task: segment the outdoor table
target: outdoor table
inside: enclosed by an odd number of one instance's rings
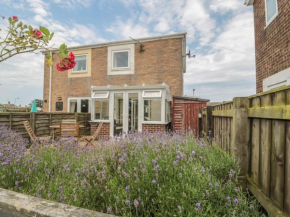
[[[48,127],[53,130],[52,137],[53,141],[55,138],[55,131],[58,129],[60,129],[60,125],[52,125]],[[79,125],[79,128],[85,128],[85,126],[83,125]]]

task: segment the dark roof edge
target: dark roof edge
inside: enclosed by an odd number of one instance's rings
[[[185,99],[198,101],[203,102],[208,102],[211,100],[207,99],[203,99],[198,97],[184,96],[173,95],[172,97],[174,98]]]

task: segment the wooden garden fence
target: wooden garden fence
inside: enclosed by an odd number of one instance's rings
[[[30,124],[37,137],[38,136],[46,136],[51,135],[51,131],[49,126],[54,125],[58,125],[64,119],[76,119],[76,121],[86,127],[81,130],[81,134],[86,135],[90,135],[90,123],[91,117],[90,113],[48,113],[44,112],[34,113],[27,113],[23,112],[21,113],[13,112],[10,113],[0,113],[0,125],[5,125],[11,129],[16,131],[20,133],[24,138],[29,138],[29,137],[23,125],[23,121],[29,121]],[[60,132],[56,132],[57,134]]]
[[[203,130],[206,135],[212,137],[221,149],[237,157],[240,161],[241,171],[241,177],[243,182],[259,201],[268,212],[270,216],[290,216],[290,86],[247,97],[237,97],[232,101],[213,106],[208,106],[203,112],[203,117],[204,121]]]

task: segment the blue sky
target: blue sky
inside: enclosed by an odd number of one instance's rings
[[[0,0],[0,15],[8,17],[15,15],[22,21],[35,27],[44,26],[56,33],[52,43],[56,46],[64,42],[70,46],[89,44],[116,40],[129,39],[129,36],[136,38],[182,32],[187,32],[187,47],[197,58],[187,59],[187,71],[184,77],[184,93],[192,96],[192,89],[196,89],[195,94],[200,97],[209,99],[213,101],[227,101],[237,96],[247,96],[255,93],[255,72],[253,8],[244,6],[244,0],[116,0],[4,0]],[[40,54],[22,54],[0,64],[0,103],[5,103],[9,100],[13,103],[17,98],[17,104],[26,105],[32,100],[36,98],[42,99],[43,91],[43,63],[44,57]],[[6,20],[0,20],[0,36],[4,35],[7,24]],[[221,47],[225,47],[242,53],[232,51]]]

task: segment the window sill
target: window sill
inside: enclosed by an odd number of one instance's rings
[[[132,71],[129,69],[125,70],[112,70],[106,74],[109,75],[123,75],[130,74],[134,74],[134,71]]]
[[[72,71],[71,74],[81,74],[88,73],[88,71]]]

